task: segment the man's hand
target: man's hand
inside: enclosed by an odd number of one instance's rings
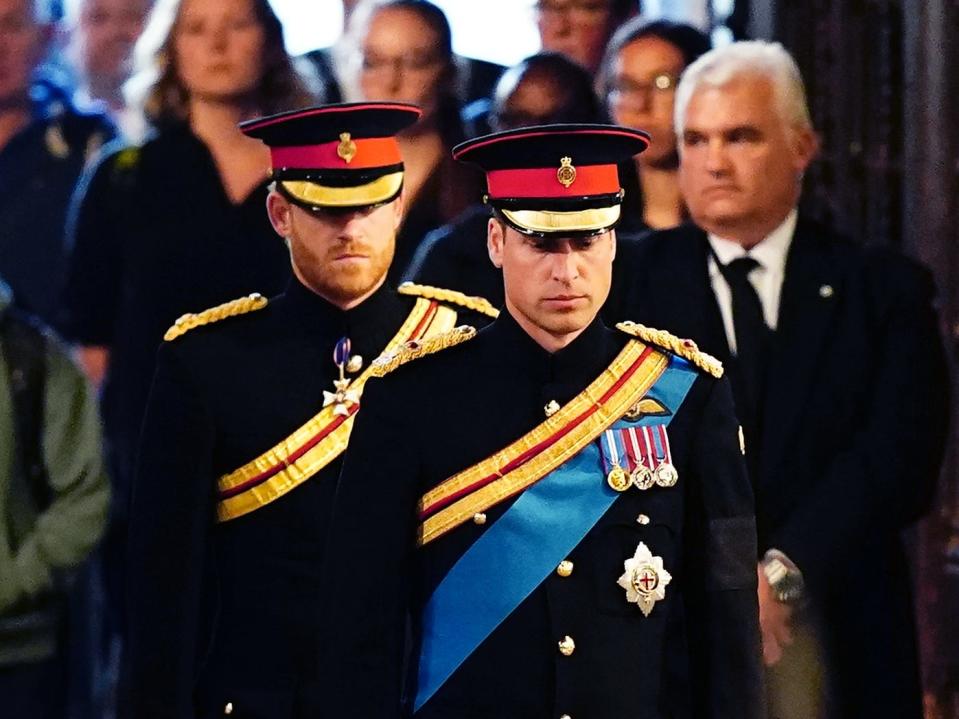
[[[791,624],[793,608],[789,605],[779,601],[775,596],[764,573],[761,565],[757,566],[758,580],[759,617],[762,639],[764,663],[768,666],[773,666],[781,660],[784,647],[790,645],[793,641]]]

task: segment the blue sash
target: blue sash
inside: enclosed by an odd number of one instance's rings
[[[421,645],[414,712],[418,711],[472,653],[526,597],[530,595],[571,552],[597,523],[619,495],[608,486],[603,475],[601,453],[597,442],[591,442],[585,449],[523,492],[510,508],[460,558],[436,588],[422,612]],[[621,419],[612,425],[613,429],[648,424],[667,424],[683,402],[697,376],[697,370],[682,358],[673,356],[666,370],[646,396],[657,400],[670,411],[670,415],[642,418],[636,423]]]

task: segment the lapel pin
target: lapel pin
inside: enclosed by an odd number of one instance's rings
[[[819,296],[824,299],[832,297],[834,294],[834,288],[828,284],[823,284],[819,289]]]

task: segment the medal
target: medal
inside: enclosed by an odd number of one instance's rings
[[[655,482],[658,486],[666,488],[674,486],[678,480],[678,473],[673,465],[669,461],[664,461],[659,465],[655,471]]]
[[[335,392],[323,391],[323,407],[334,405],[333,414],[340,416],[349,416],[351,412],[350,405],[359,404],[360,394],[357,390],[349,390],[350,380],[344,376],[348,365],[351,345],[348,337],[343,337],[335,344],[333,356],[334,364],[339,368],[339,379],[334,381]]]
[[[637,489],[644,491],[650,488],[656,483],[653,472],[647,467],[641,464],[634,469],[629,479]]]
[[[640,444],[637,428],[628,428],[629,445],[634,461],[635,467],[631,474],[630,480],[637,489],[644,491],[652,487],[655,483],[653,472],[646,464],[646,458],[649,454],[648,450],[644,454]]]
[[[678,472],[672,462],[670,443],[665,426],[659,425],[650,429],[653,436],[653,444],[656,449],[654,477],[656,485],[665,488],[670,488],[677,484],[679,477]]]
[[[665,588],[671,581],[672,577],[664,568],[662,558],[653,555],[645,543],[640,542],[632,558],[628,559],[624,562],[624,573],[619,578],[616,583],[626,591],[626,598],[629,603],[636,603],[645,617],[649,616],[658,601],[665,599]]]
[[[615,430],[606,430],[604,434],[605,444],[608,454],[608,464],[609,468],[606,477],[607,483],[615,492],[622,492],[629,488],[630,484],[630,477],[628,472],[621,467],[620,462],[621,455],[617,441]]]
[[[630,477],[620,466],[616,466],[611,469],[607,475],[607,483],[612,489],[618,492],[622,492],[629,488],[630,484]]]

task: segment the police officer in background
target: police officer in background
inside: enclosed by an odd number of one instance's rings
[[[477,324],[496,312],[485,301],[427,287],[406,286],[398,292],[384,283],[403,209],[403,166],[395,134],[418,119],[419,110],[411,105],[374,103],[317,107],[251,121],[240,127],[270,146],[275,182],[266,202],[270,221],[289,245],[294,277],[285,293],[270,301],[255,294],[179,320],[166,334],[146,415],[130,524],[130,629],[129,686],[131,717],[316,717],[319,700],[314,685],[321,592],[320,571],[335,480],[373,358],[385,350],[450,329],[463,320]]]
[[[409,346],[377,361],[377,372],[388,376],[368,387],[337,489],[324,579],[329,605],[325,663],[329,716],[436,719],[475,717],[624,719],[733,717],[747,719],[762,716],[752,493],[745,471],[730,389],[717,362],[673,335],[626,322],[611,330],[596,317],[609,292],[621,199],[616,163],[645,149],[649,137],[640,131],[605,125],[553,125],[511,130],[458,145],[453,156],[485,169],[494,216],[488,222],[489,257],[503,270],[505,312],[478,334],[466,329]],[[413,645],[405,646],[406,615],[411,618]]]

